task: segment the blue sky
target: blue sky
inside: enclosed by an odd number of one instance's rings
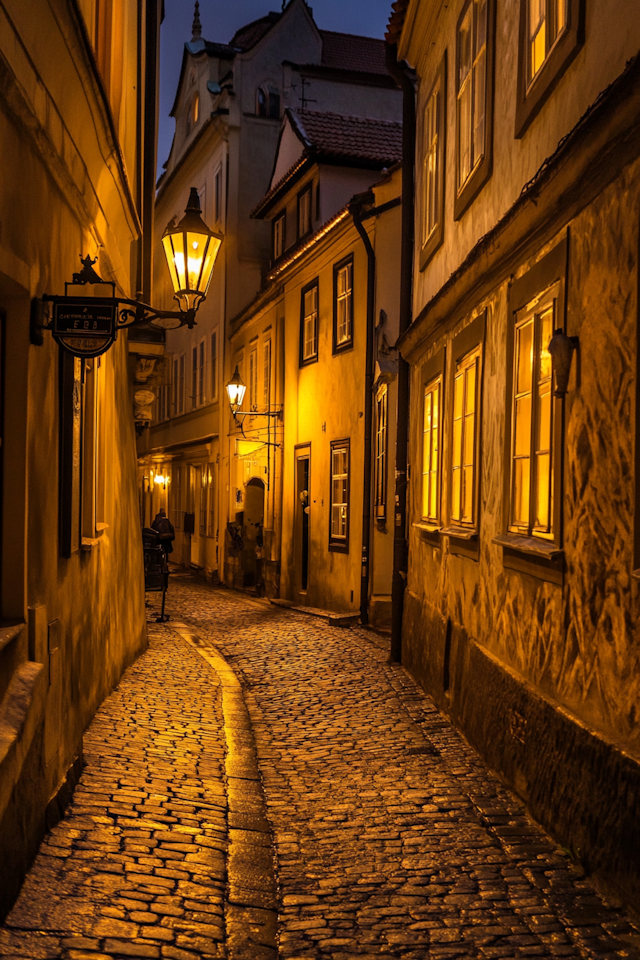
[[[174,131],[174,121],[168,115],[174,100],[181,62],[184,42],[190,40],[195,0],[165,0],[165,18],[161,31],[159,144],[158,149],[158,173],[162,172],[162,165],[168,156]],[[390,15],[392,0],[311,0],[314,18],[319,28],[382,38]],[[282,0],[200,0],[200,16],[205,39],[227,43],[239,27],[266,14],[271,10],[281,10]]]

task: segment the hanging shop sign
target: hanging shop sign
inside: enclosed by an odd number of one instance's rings
[[[117,301],[113,298],[62,297],[53,299],[52,322],[51,332],[54,338],[63,348],[75,356],[89,358],[101,355],[111,347],[116,337]]]

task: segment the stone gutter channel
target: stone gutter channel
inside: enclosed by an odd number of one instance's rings
[[[229,960],[272,960],[277,954],[276,932],[277,928],[277,881],[272,833],[266,814],[266,807],[251,724],[240,683],[233,670],[214,646],[204,641],[186,624],[173,621],[170,628],[194,648],[216,673],[221,687],[226,747],[225,766],[228,802],[227,896],[225,907],[226,943]]]

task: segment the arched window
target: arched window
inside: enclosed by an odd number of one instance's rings
[[[256,115],[270,118],[279,119],[280,115],[280,97],[277,89],[273,84],[267,83],[256,90]]]
[[[200,94],[196,93],[193,102],[193,122],[194,126],[198,121],[199,117],[199,95]]]

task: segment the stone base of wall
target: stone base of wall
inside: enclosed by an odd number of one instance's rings
[[[634,909],[640,912],[640,818],[637,811],[640,794],[640,760],[586,725],[559,704],[554,702],[468,637],[460,627],[445,620],[438,611],[422,603],[418,597],[406,591],[402,661],[487,762],[525,801],[532,816],[549,830],[598,880]]]

